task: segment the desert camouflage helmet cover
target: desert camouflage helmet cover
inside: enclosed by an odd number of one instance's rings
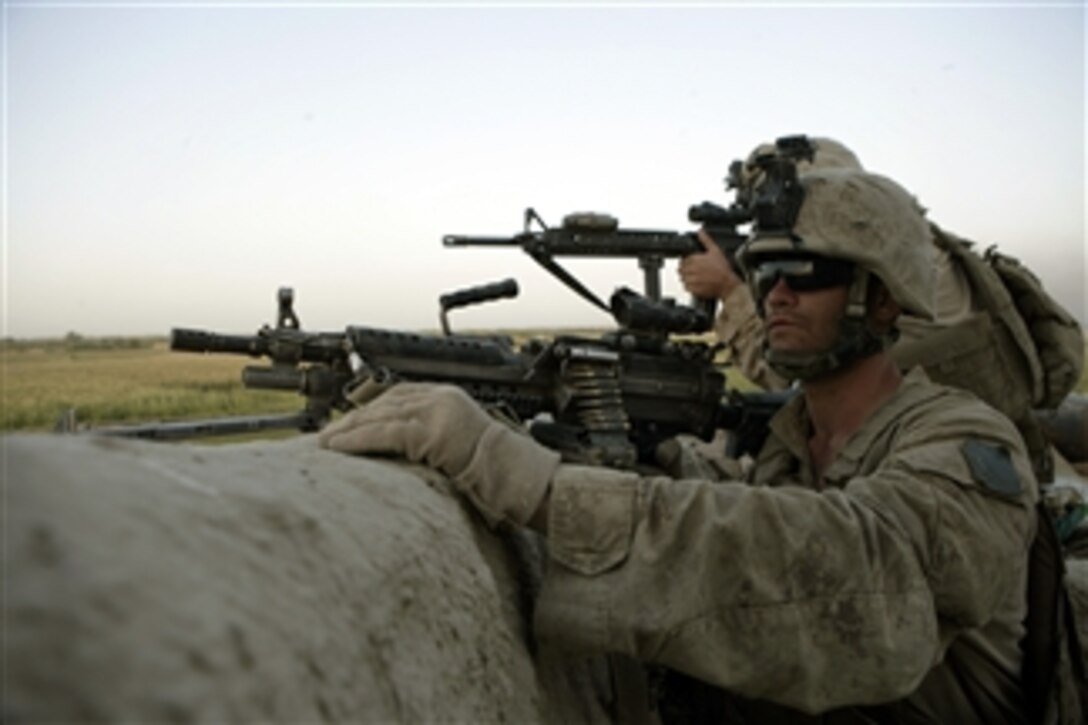
[[[799,178],[806,194],[791,230],[755,230],[751,239],[739,250],[738,259],[747,272],[764,255],[802,252],[851,261],[879,277],[902,308],[909,313],[930,320],[934,317],[935,271],[930,229],[913,196],[891,179],[855,169],[827,168],[803,173]]]
[[[817,170],[827,168],[853,169],[859,171],[865,170],[856,154],[845,145],[840,142],[829,138],[818,137],[809,139],[814,149],[814,157],[811,162],[799,162],[799,173],[806,173]]]
[[[809,137],[809,141],[814,151],[812,160],[801,160],[797,162],[798,172],[802,174],[826,168],[834,168],[863,170],[860,160],[855,153],[844,144],[836,140],[824,137]],[[777,149],[774,142],[760,144],[754,148],[740,168],[738,181],[740,186],[751,189],[761,182],[764,174],[756,160],[763,156],[776,153]]]

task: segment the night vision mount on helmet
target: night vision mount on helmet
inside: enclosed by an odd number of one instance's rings
[[[848,286],[848,300],[837,341],[827,350],[799,352],[766,349],[766,358],[771,367],[789,379],[812,379],[888,347],[897,338],[895,329],[875,330],[867,318],[867,305],[874,278],[884,285],[900,308],[918,317],[932,320],[934,307],[935,279],[930,228],[913,196],[889,178],[852,168],[821,168],[798,174],[797,163],[810,156],[799,143],[762,160],[768,171],[751,191],[754,222],[749,241],[737,253],[759,308],[768,285],[754,283],[760,276],[753,273],[765,260],[794,256],[840,260],[854,264],[854,275]]]

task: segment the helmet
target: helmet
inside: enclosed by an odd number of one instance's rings
[[[800,159],[796,165],[798,173],[803,174],[818,170],[830,168],[851,169],[859,171],[864,169],[855,153],[842,143],[833,139],[822,137],[808,137],[808,141],[813,151],[812,159]],[[775,142],[757,144],[744,162],[739,164],[730,183],[740,188],[742,194],[748,194],[763,181],[764,173],[757,160],[763,157],[778,153],[779,149]]]
[[[790,377],[805,379],[841,366],[853,359],[877,351],[895,339],[876,339],[865,324],[866,302],[869,274],[876,275],[903,310],[918,317],[933,320],[935,307],[935,281],[934,250],[930,228],[915,198],[891,179],[856,169],[828,168],[808,172],[797,177],[803,194],[796,215],[789,227],[754,228],[748,242],[738,251],[737,258],[751,284],[759,276],[752,273],[762,259],[796,256],[811,256],[853,262],[855,272],[838,348],[800,360],[789,356],[776,362],[774,351],[767,350],[768,363]]]
[[[932,320],[934,316],[935,272],[930,228],[912,196],[892,179],[867,172],[843,169],[827,169],[804,174],[799,178],[805,195],[791,229],[754,230],[753,235],[738,253],[738,260],[747,272],[764,255],[807,254],[850,261],[879,277],[901,308],[916,316]]]
[[[828,168],[853,169],[859,171],[864,170],[862,165],[856,154],[849,148],[837,140],[821,137],[809,139],[815,151],[814,157],[810,162],[799,164],[798,171],[804,173]]]

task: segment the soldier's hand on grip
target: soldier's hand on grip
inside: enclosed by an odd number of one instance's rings
[[[680,260],[678,270],[681,282],[689,293],[700,299],[725,299],[742,281],[718,246],[704,229],[700,229],[696,234],[706,251],[701,253],[688,255]]]

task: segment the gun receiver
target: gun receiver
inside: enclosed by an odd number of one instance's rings
[[[457,385],[482,404],[500,410],[515,421],[527,423],[530,432],[540,443],[561,451],[566,461],[625,468],[653,463],[657,444],[678,434],[689,434],[709,441],[719,428],[734,431],[729,454],[737,456],[756,453],[766,437],[768,420],[793,393],[743,393],[726,390],[725,377],[713,359],[718,347],[701,342],[672,340],[656,323],[666,319],[675,324],[670,312],[657,312],[640,319],[643,329],[625,325],[600,337],[560,336],[550,339],[531,339],[517,347],[507,337],[431,336],[357,326],[347,328],[348,345],[361,362],[357,372],[361,379],[437,382]],[[613,295],[612,308],[663,306],[622,288]]]
[[[694,232],[638,229],[621,229],[615,217],[594,213],[574,213],[565,217],[561,227],[550,228],[533,208],[525,210],[523,232],[509,237],[447,235],[443,237],[443,245],[449,247],[476,246],[519,246],[541,266],[590,303],[607,312],[611,308],[556,261],[557,257],[573,256],[590,257],[635,257],[644,274],[644,295],[654,301],[661,299],[660,273],[664,259],[681,257],[704,251]],[[717,218],[713,227],[707,226],[714,240],[730,260],[746,238],[735,230],[738,222],[730,225],[722,218]],[[702,310],[706,318],[706,326],[701,331],[708,329],[713,319],[715,300],[701,300],[692,305]]]
[[[438,337],[361,327],[348,327],[347,335],[368,376],[384,380],[424,381],[456,384],[484,405],[496,407],[519,422],[530,422],[529,431],[542,443],[561,450],[568,460],[624,468],[651,461],[656,443],[684,431],[709,440],[723,415],[720,410],[725,377],[713,366],[711,347],[701,343],[677,343],[638,333],[620,331],[597,339],[566,335],[549,340],[531,340],[517,349],[508,339]]]

